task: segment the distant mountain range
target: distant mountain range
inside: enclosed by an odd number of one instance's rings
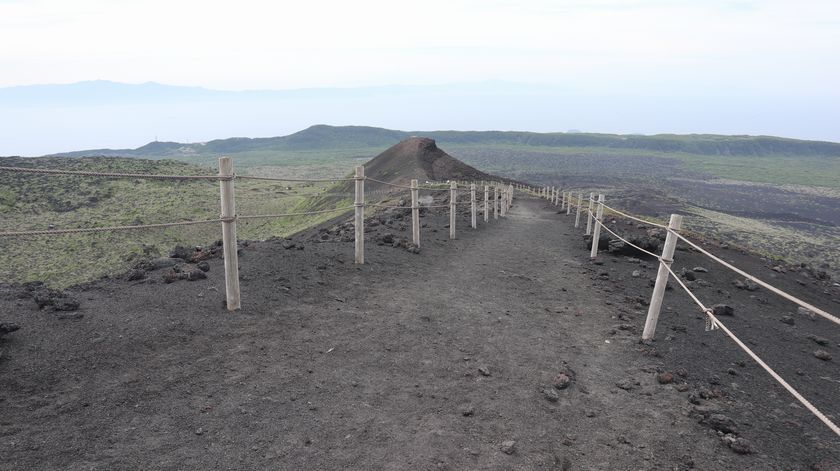
[[[213,140],[203,143],[153,142],[135,149],[95,149],[60,153],[51,155],[69,157],[94,156],[113,156],[155,158],[181,158],[208,154],[225,155],[254,152],[289,152],[346,149],[386,148],[412,136],[428,137],[436,140],[439,145],[500,146],[516,146],[566,148],[592,148],[618,150],[724,156],[764,156],[769,155],[812,156],[840,156],[840,143],[790,139],[767,136],[679,135],[666,134],[653,136],[585,133],[550,133],[482,131],[402,131],[363,126],[338,126],[316,125],[287,136],[264,138],[233,138]]]
[[[122,149],[155,140],[184,143],[207,142],[211,149],[216,145],[268,149],[310,145],[319,146],[349,145],[349,141],[334,143],[329,138],[356,139],[376,145],[379,152],[396,142],[392,139],[414,134],[434,134],[442,145],[448,140],[539,145],[590,146],[747,155],[768,152],[834,152],[832,146],[747,137],[675,136],[651,136],[665,130],[676,135],[703,131],[716,134],[774,135],[840,141],[840,132],[833,123],[840,122],[840,109],[830,98],[806,96],[762,96],[720,89],[717,94],[675,91],[656,87],[646,90],[574,90],[564,86],[500,81],[430,85],[398,85],[338,88],[230,91],[155,83],[129,84],[98,80],[68,84],[32,85],[0,88],[0,155],[34,156],[80,149]],[[301,134],[291,134],[314,123],[341,125],[366,125],[392,129],[451,130],[527,130],[535,133],[405,133],[397,134],[353,127],[340,134],[316,129]],[[155,144],[124,155],[201,152],[196,145]],[[280,136],[290,134],[287,139],[213,140],[220,136]],[[556,133],[568,129],[608,130],[617,134]]]

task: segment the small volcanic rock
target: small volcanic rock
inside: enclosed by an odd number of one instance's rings
[[[833,358],[832,357],[830,353],[824,350],[820,349],[817,350],[813,352],[813,356],[821,360],[825,361],[829,361]]]
[[[720,431],[724,433],[736,433],[736,424],[734,420],[727,416],[723,414],[712,414],[707,418],[707,423],[712,429]]]
[[[734,316],[734,307],[724,304],[716,304],[712,306],[713,314],[716,316]]]
[[[673,374],[668,372],[662,372],[664,373],[659,373],[657,376],[657,380],[659,384],[670,384],[673,382],[674,378]]]
[[[555,389],[562,390],[568,388],[572,381],[568,375],[564,373],[561,373],[555,377],[552,383]]]
[[[546,388],[542,390],[542,392],[543,396],[550,402],[557,402],[559,399],[559,394],[554,389],[550,388]]]
[[[735,452],[739,454],[750,454],[754,452],[751,442],[746,439],[742,438],[737,438],[729,444],[729,447]]]
[[[500,445],[500,450],[504,453],[508,455],[511,455],[515,453],[516,449],[516,442],[512,440],[506,440],[508,441],[503,441]]]

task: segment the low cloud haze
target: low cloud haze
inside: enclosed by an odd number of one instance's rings
[[[560,131],[572,129],[596,132],[757,134],[840,141],[840,131],[832,124],[840,121],[840,47],[840,7],[835,1],[713,0],[706,2],[654,0],[602,1],[430,1],[408,7],[392,2],[373,0],[296,3],[247,0],[238,3],[196,1],[0,0],[0,91],[0,155],[33,155],[83,148],[138,146],[152,140],[200,141],[233,136],[272,136],[290,133],[316,123],[368,125],[415,130],[446,129]],[[206,90],[314,90],[294,93],[211,93]],[[158,83],[188,86],[184,88],[145,86],[119,87],[98,80],[135,84]],[[37,84],[77,84],[65,87],[25,88]]]

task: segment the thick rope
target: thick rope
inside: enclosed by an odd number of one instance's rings
[[[713,260],[746,278],[751,280],[774,293],[837,324],[840,325],[840,318],[833,315],[783,291],[743,271],[707,251],[695,243],[675,231],[668,229],[668,231],[674,234],[681,240]]]
[[[352,193],[302,193],[300,194],[293,194],[273,195],[272,198],[286,198],[298,197],[321,196],[352,196]],[[240,196],[236,199],[243,197]]]
[[[266,177],[262,177],[246,175],[237,175],[237,179],[244,180],[253,180],[274,181],[297,182],[334,182],[355,181],[355,178],[340,178],[318,179],[302,179],[284,178]]]
[[[250,219],[276,218],[297,216],[310,215],[314,215],[335,212],[347,211],[354,209],[355,205],[353,206],[349,206],[326,210],[304,212],[290,213],[273,214],[257,215],[251,215],[237,216],[237,219],[245,220]]]
[[[67,175],[97,177],[120,178],[164,179],[165,180],[186,180],[190,179],[203,180],[218,180],[227,181],[233,179],[233,177],[224,177],[216,175],[162,175],[144,174],[122,173],[95,172],[91,171],[77,171],[52,169],[29,168],[0,166],[0,171],[23,173],[58,175]]]
[[[605,204],[601,203],[604,208],[609,210],[617,214],[629,219],[649,225],[665,229],[667,229],[667,225],[665,225],[658,223],[642,219],[635,217],[623,212],[610,207]]]
[[[398,188],[409,189],[409,190],[414,189],[410,186],[397,184],[383,181],[369,177],[365,177],[365,180]],[[451,188],[439,188],[431,187],[419,186],[415,189],[427,191],[449,191]]]
[[[720,329],[730,338],[782,386],[830,429],[840,438],[840,428],[829,419],[810,402],[799,393],[729,330],[725,325],[721,323],[713,313],[712,309],[706,307],[688,288],[672,270],[667,264],[660,260],[661,264],[666,267],[669,272],[692,299],[708,317],[711,321],[712,329]]]
[[[86,228],[64,229],[57,229],[22,231],[0,233],[0,237],[34,236],[47,235],[58,235],[73,234],[90,233],[112,231],[120,231],[144,229],[161,228],[180,226],[194,225],[234,221],[236,218],[221,218],[219,219],[205,220],[141,225],[102,227]]]
[[[400,188],[408,189],[412,189],[412,187],[410,186],[396,184],[383,181],[379,180],[369,177],[365,177],[365,180],[390,186]]]

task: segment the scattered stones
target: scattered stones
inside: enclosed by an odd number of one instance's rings
[[[169,258],[164,257],[160,258],[154,259],[149,262],[149,269],[154,270],[172,267],[179,263],[183,263],[183,259]]]
[[[697,266],[692,269],[694,272],[701,273],[708,273],[708,269],[705,268],[701,266]]]
[[[724,433],[736,433],[736,424],[734,420],[723,414],[715,413],[710,415],[706,421],[707,425],[715,430],[720,431]]]
[[[465,417],[470,417],[474,415],[475,411],[473,406],[471,405],[465,405],[460,408],[461,415]]]
[[[828,339],[819,336],[813,335],[809,335],[805,338],[811,340],[819,345],[824,346],[828,345],[830,343]]]
[[[145,278],[146,278],[146,271],[141,269],[133,269],[128,272],[127,279],[129,281],[134,281],[141,280]]]
[[[734,316],[734,307],[724,304],[716,304],[712,306],[713,314],[716,316]]]
[[[780,321],[785,324],[789,325],[793,325],[795,324],[795,320],[792,316],[788,316],[786,315],[781,317]]]
[[[173,248],[173,250],[169,253],[170,258],[177,259],[181,259],[185,261],[190,261],[193,255],[194,250],[184,246],[178,245]]]
[[[38,285],[33,295],[33,299],[41,310],[49,306],[54,311],[62,311],[69,312],[77,310],[80,306],[80,302],[76,298],[72,297],[69,293],[48,288]]]
[[[295,243],[289,240],[285,240],[281,243],[281,247],[287,250],[293,249],[297,246]]]
[[[684,276],[682,277],[688,281],[695,281],[697,278],[693,271],[684,271],[682,275]]]
[[[559,399],[559,394],[552,388],[546,388],[542,390],[542,392],[543,396],[550,402],[557,402]]]
[[[750,291],[755,291],[759,289],[759,287],[756,283],[749,279],[742,280],[734,280],[733,285],[738,289]]]
[[[797,312],[797,314],[809,317],[811,320],[815,320],[816,314],[808,309],[807,309],[803,307],[798,307]]]
[[[829,361],[833,358],[832,357],[830,353],[822,349],[819,349],[813,352],[813,356],[823,361]]]
[[[15,331],[19,330],[19,325],[12,323],[0,323],[0,337],[3,337],[5,335]]]
[[[210,266],[208,262],[206,261],[202,261],[197,263],[197,268],[204,272],[208,272],[210,270]]]
[[[512,440],[506,440],[508,441],[503,441],[500,445],[500,450],[504,453],[508,455],[511,455],[515,453],[516,449],[516,442]]]
[[[179,278],[179,274],[173,269],[171,269],[164,273],[163,277],[163,281],[168,284],[177,281]]]
[[[748,454],[755,453],[751,442],[746,439],[740,437],[729,443],[730,449],[739,454]]]
[[[631,275],[634,278],[638,278],[641,276],[641,272],[638,270],[634,270]]]
[[[690,386],[686,383],[681,383],[674,385],[674,389],[678,391],[679,392],[684,392],[688,391],[689,387]]]
[[[552,383],[555,389],[562,390],[568,388],[572,381],[571,377],[564,373],[559,373],[554,379]]]
[[[664,373],[659,373],[657,376],[657,380],[659,384],[663,384],[664,385],[673,383],[674,379],[674,377],[672,373],[668,372],[662,372]]]
[[[183,272],[179,275],[189,281],[194,281],[208,278],[205,272],[197,268],[194,268]]]
[[[618,388],[628,391],[630,391],[640,384],[637,380],[630,378],[624,379],[615,383]]]
[[[479,373],[483,376],[487,377],[491,376],[491,373],[488,367],[486,366],[482,366],[478,368]]]

